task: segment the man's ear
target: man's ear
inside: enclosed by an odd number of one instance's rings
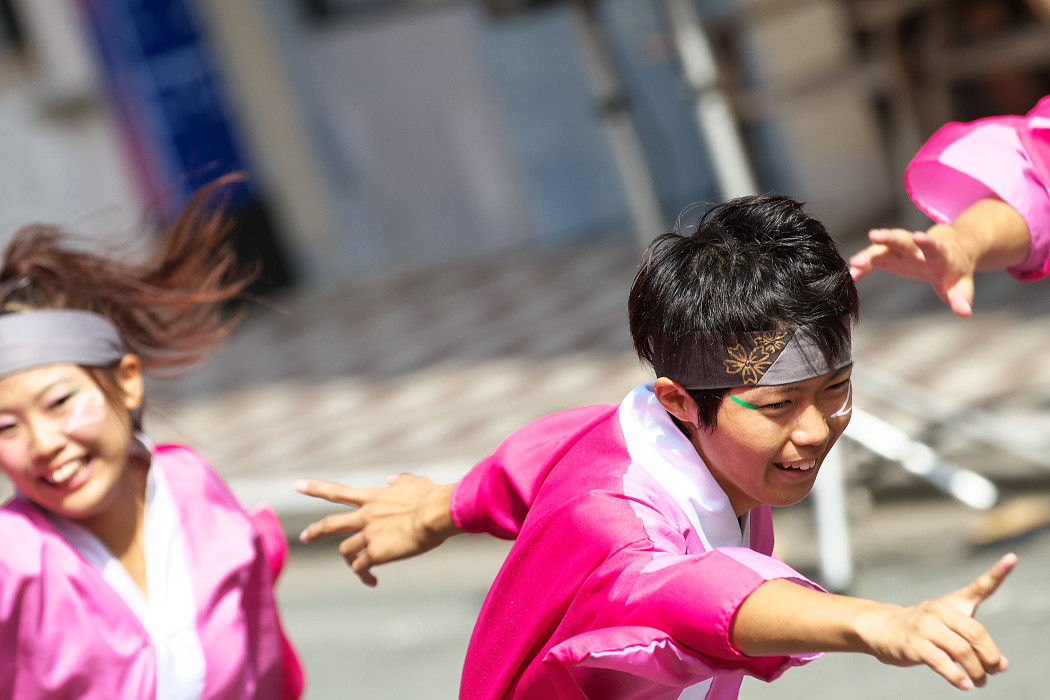
[[[698,404],[680,384],[666,377],[661,377],[655,380],[654,391],[657,399],[668,412],[682,423],[689,426],[697,427],[698,415]]]

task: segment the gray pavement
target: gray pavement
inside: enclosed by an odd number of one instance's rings
[[[624,302],[638,254],[630,241],[555,250],[524,250],[438,269],[349,282],[340,288],[302,291],[281,301],[281,309],[256,309],[222,350],[185,378],[151,383],[147,426],[158,440],[184,440],[207,455],[248,505],[263,499],[277,505],[291,538],[305,523],[330,509],[291,490],[293,480],[307,475],[361,485],[381,484],[387,474],[409,470],[442,481],[454,480],[512,429],[545,413],[588,403],[618,400],[644,376],[630,350]],[[855,354],[860,360],[855,401],[1000,486],[1002,507],[987,514],[964,505],[857,445],[846,454],[850,538],[856,570],[851,592],[906,603],[963,585],[1006,547],[1016,545],[1025,559],[1011,582],[986,610],[987,622],[1003,639],[1015,669],[982,693],[995,698],[1037,698],[1050,596],[1042,591],[1050,560],[1042,513],[988,526],[1020,496],[1050,494],[1050,364],[1045,360],[1050,341],[1050,287],[1043,283],[1023,285],[995,272],[980,279],[976,318],[956,320],[924,286],[883,276],[861,282],[865,317],[855,337]],[[280,589],[288,627],[305,656],[312,681],[308,698],[451,698],[474,616],[506,544],[480,538],[459,538],[435,553],[382,569],[377,591],[359,584],[329,545],[295,546]],[[920,671],[887,669],[867,659],[836,657],[790,674],[773,686],[747,685],[745,697],[939,697],[956,692]],[[820,573],[812,508],[808,501],[778,513],[778,554],[805,571]],[[974,547],[977,537],[1035,530],[1021,540]]]

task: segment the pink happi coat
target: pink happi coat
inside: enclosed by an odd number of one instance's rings
[[[65,539],[47,514],[29,501],[16,497],[0,509],[0,672],[0,695],[25,700],[41,698],[75,698],[79,700],[148,700],[156,696],[156,662],[149,635],[129,606],[94,567]],[[301,696],[304,675],[298,657],[282,631],[272,587],[287,554],[287,544],[273,510],[259,508],[249,517],[226,485],[199,455],[180,445],[157,446],[151,469],[161,469],[177,507],[196,608],[197,629],[206,665],[202,699],[290,700]]]
[[[466,700],[584,698],[600,700],[659,700],[675,698],[735,699],[745,674],[772,681],[788,668],[817,658],[819,654],[750,658],[739,653],[730,641],[730,625],[739,606],[762,582],[779,577],[818,587],[773,556],[773,530],[770,507],[758,507],[738,520],[729,501],[690,443],[657,400],[650,382],[637,388],[619,405],[589,406],[545,417],[516,432],[458,483],[451,508],[458,527],[516,540],[483,605],[468,648],[459,697]]]
[[[905,179],[909,193],[916,205],[937,222],[950,223],[964,210],[979,199],[993,195],[1008,203],[1025,218],[1031,233],[1032,243],[1027,260],[1008,271],[1020,280],[1038,279],[1050,275],[1050,95],[1042,99],[1026,116],[992,117],[966,123],[949,123],[936,132],[917,154],[907,168]]]

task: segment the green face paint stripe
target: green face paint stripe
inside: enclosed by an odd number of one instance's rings
[[[741,399],[734,395],[731,394],[728,396],[738,404],[743,407],[751,409],[759,409],[760,406],[747,401]]]

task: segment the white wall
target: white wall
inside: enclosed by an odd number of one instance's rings
[[[312,85],[321,139],[335,178],[335,191],[355,260],[368,266],[414,264],[437,261],[480,250],[501,248],[534,236],[508,146],[510,137],[488,86],[472,9],[464,4],[440,10],[396,15],[392,21],[335,24],[313,33],[300,64]]]
[[[129,230],[139,218],[141,207],[123,164],[118,134],[102,99],[98,94],[90,55],[76,37],[76,21],[68,5],[51,1],[34,3],[25,23],[36,50],[24,62],[12,53],[0,54],[0,180],[0,241],[6,241],[14,230],[30,222],[56,223],[88,236]],[[36,31],[46,32],[43,36],[32,34]]]
[[[850,39],[842,5],[831,0],[814,0],[787,11],[759,15],[747,40],[763,83],[771,91],[783,90],[785,86],[805,84],[839,69],[846,80],[828,81],[823,87],[795,94],[778,104],[769,114],[773,134],[770,145],[783,152],[778,160],[786,165],[785,193],[807,201],[811,212],[827,224],[835,236],[838,228],[865,221],[891,210],[895,202],[895,188],[902,188],[901,173],[890,173],[886,152],[863,80],[848,80],[850,67],[861,67]],[[756,8],[775,5],[769,0],[748,0]]]

